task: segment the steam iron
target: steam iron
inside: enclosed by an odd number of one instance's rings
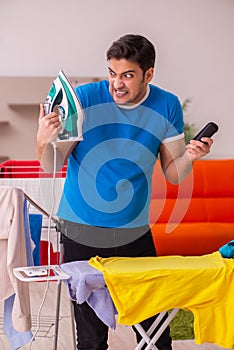
[[[70,82],[62,70],[61,69],[57,77],[54,81],[49,92],[44,104],[44,110],[46,115],[52,112],[56,106],[58,107],[60,120],[62,125],[62,130],[58,136],[57,142],[62,141],[78,141],[83,140],[82,133],[82,127],[84,116],[82,108],[79,100]]]

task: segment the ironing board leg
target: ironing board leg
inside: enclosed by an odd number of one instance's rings
[[[149,331],[145,331],[141,325],[139,324],[134,325],[134,326],[142,336],[142,339],[135,349],[136,350],[140,350],[142,346],[146,343],[148,344],[145,348],[145,350],[154,350],[158,349],[155,345],[155,344],[163,332],[175,316],[176,314],[179,310],[178,308],[174,308],[163,323],[158,330],[155,335],[151,338],[150,337],[153,332],[163,318],[167,312],[161,312],[157,318],[148,330]]]
[[[151,341],[150,337],[153,332],[158,325],[166,314],[168,312],[161,312],[155,320],[147,331],[147,332],[144,330],[140,324],[134,325],[134,326],[138,331],[142,337],[142,340],[140,341],[135,349],[136,350],[140,350],[146,341],[146,343],[149,343]]]
[[[144,344],[145,343],[150,344],[151,342],[150,335],[149,337],[148,332],[145,332],[143,328],[140,324],[135,324],[134,327],[135,327],[142,337],[142,339],[135,348],[134,350],[140,350]],[[158,348],[154,345],[152,345],[151,349],[157,350]]]
[[[59,319],[60,308],[61,294],[61,281],[58,281],[57,297],[56,310],[55,328],[54,339],[53,350],[57,350],[58,336]]]
[[[60,279],[58,282],[57,296],[56,313],[55,326],[54,341],[53,346],[53,350],[57,350],[58,342],[58,338],[59,318],[60,310],[61,296],[61,292],[62,282]],[[73,307],[72,302],[70,302],[71,318],[72,326],[72,330],[73,342],[74,350],[76,350],[76,337],[75,328],[74,315],[74,311]],[[63,245],[61,241],[60,243],[60,247],[59,251],[60,251],[59,265],[61,265],[63,261]]]
[[[55,324],[54,341],[53,346],[53,350],[57,350],[58,342],[58,337],[59,319],[60,308],[61,296],[61,290],[62,282],[60,281],[58,281],[57,299],[56,314]],[[74,315],[74,311],[73,307],[72,302],[70,302],[71,316],[72,328],[73,346],[74,350],[76,350],[76,337],[75,328]]]
[[[58,283],[57,293],[56,310],[55,326],[54,341],[53,346],[53,350],[57,350],[58,338],[59,319],[60,310],[61,296],[61,289],[62,283],[60,279],[57,283]],[[60,251],[59,258],[59,264],[61,265],[63,257],[63,246],[61,242],[60,241],[59,253]],[[57,232],[57,242],[59,242],[60,238],[60,232]]]

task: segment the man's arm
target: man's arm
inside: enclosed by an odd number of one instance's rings
[[[191,140],[189,144],[185,146],[185,142],[183,138],[176,141],[166,143],[162,143],[159,150],[160,154],[161,165],[165,176],[167,180],[174,184],[178,184],[180,182],[189,174],[192,169],[192,165],[194,160],[198,159],[204,156],[210,152],[210,148],[214,140],[205,137],[201,139],[205,142]]]
[[[41,164],[43,168],[46,172],[53,172],[54,168],[54,153],[55,151],[54,146],[56,146],[56,170],[60,169],[64,164],[74,147],[76,146],[77,142],[65,141],[56,143],[55,141],[58,135],[62,128],[61,123],[58,116],[55,112],[45,115],[44,112],[43,104],[41,104],[40,107],[39,121],[38,126],[36,151],[37,157]]]

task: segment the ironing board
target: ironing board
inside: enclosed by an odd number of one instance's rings
[[[75,261],[61,264],[61,267],[64,272],[71,276],[69,280],[64,280],[70,299],[82,303],[86,301],[95,312],[100,319],[110,328],[115,329],[116,325],[116,319],[117,311],[111,297],[104,278],[103,274],[99,271],[91,266],[88,261]],[[157,331],[153,337],[152,334],[162,320],[167,315],[167,311],[161,312],[149,329],[146,332],[140,324],[134,324],[134,326],[138,331],[142,337],[142,339],[135,348],[135,350],[140,350],[145,343],[147,344],[144,350],[150,350],[148,349],[156,350],[158,349],[155,344],[160,336],[175,316],[179,309],[175,308],[167,317]]]
[[[96,306],[95,295],[108,289],[108,293],[103,305],[98,307],[99,311],[95,310],[96,314],[103,320],[113,320],[113,310],[107,306],[107,300],[112,302],[118,313],[118,323],[130,326],[134,325],[143,337],[141,344],[137,344],[136,350],[141,348],[142,343],[147,343],[146,349],[157,349],[155,344],[162,331],[171,321],[179,308],[192,311],[194,318],[194,328],[195,340],[196,344],[212,343],[222,347],[232,349],[234,345],[234,333],[233,329],[234,315],[234,259],[226,259],[218,252],[201,256],[176,256],[133,258],[116,257],[110,258],[93,257],[87,262],[74,262],[62,264],[61,268],[72,277],[66,282],[70,298],[80,302],[85,299],[91,307]],[[163,329],[157,331],[156,335],[151,337],[152,331],[156,328],[155,323],[146,333],[140,326],[140,322],[156,314],[163,318],[165,310],[173,310],[163,325]]]

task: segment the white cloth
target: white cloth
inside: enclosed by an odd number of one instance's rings
[[[11,186],[22,189],[24,193],[28,195],[29,197],[49,214],[50,214],[52,207],[53,209],[53,217],[56,214],[64,184],[64,178],[56,178],[55,181],[54,192],[53,196],[53,178],[0,178],[0,186]],[[48,218],[43,214],[43,221],[41,235],[41,240],[48,241]],[[49,240],[53,247],[53,251],[56,252],[58,248],[58,240],[57,233],[55,229],[50,230],[50,235]],[[32,206],[30,206],[30,213],[38,213],[38,210]]]
[[[0,186],[0,268],[1,274],[0,297],[0,301],[5,300],[12,295],[15,294],[15,299],[12,312],[12,319],[13,325],[18,332],[25,332],[31,329],[31,325],[29,288],[27,283],[20,281],[14,276],[13,269],[16,267],[27,266],[24,226],[24,192],[20,189],[8,186]]]

